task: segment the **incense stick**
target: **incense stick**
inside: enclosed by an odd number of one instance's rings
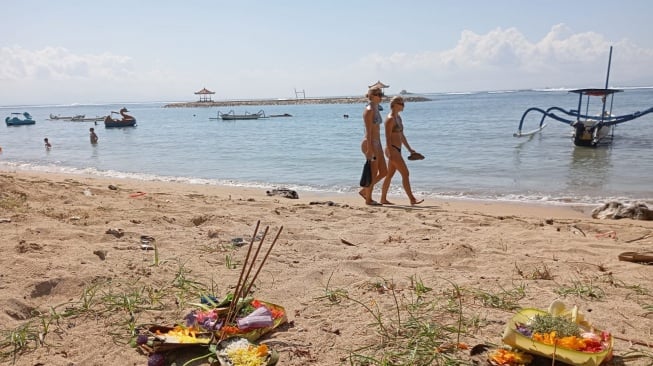
[[[227,324],[232,320],[234,315],[238,312],[238,302],[242,296],[243,299],[247,294],[247,292],[243,292],[244,287],[247,285],[248,279],[257,257],[263,244],[265,238],[269,229],[269,225],[265,229],[256,251],[251,261],[249,261],[249,254],[250,254],[254,239],[252,241],[248,250],[248,254],[242,268],[241,273],[241,277],[239,281],[238,285],[234,293],[234,296],[231,303],[225,319],[225,324]],[[244,277],[242,277],[242,274],[247,266],[249,262],[249,267]]]
[[[227,312],[225,321],[223,325],[227,325],[227,320],[229,319],[230,315],[233,311],[233,309],[237,300],[237,295],[240,291],[241,283],[245,270],[245,264],[241,270],[239,278],[234,291],[234,295],[230,304]],[[248,261],[254,241],[260,225],[260,220],[258,220],[255,227],[254,233],[250,241],[250,246],[249,244],[248,250],[245,261],[245,263]],[[218,343],[224,339],[224,332],[222,332]],[[214,334],[212,334],[211,340],[212,342],[214,338]]]
[[[249,293],[257,277],[263,266],[280,235],[281,231],[283,230],[283,226],[281,226],[278,231],[278,232],[269,248],[268,249],[265,255],[260,264],[258,269],[253,278],[250,282],[245,294]]]
[[[241,297],[244,298],[248,295],[255,281],[258,276],[277,241],[284,227],[281,226],[271,244],[260,263],[251,281],[249,281],[249,277],[255,264],[268,232],[269,226],[266,227],[254,255],[250,261],[250,257],[252,249],[260,223],[260,219],[256,225],[247,253],[234,293],[224,320],[223,326],[227,325],[232,321],[236,314],[240,311],[238,303]],[[225,332],[220,332],[218,343],[222,342],[227,336]],[[211,342],[215,339],[215,333],[212,333]],[[244,287],[247,289],[243,291]]]

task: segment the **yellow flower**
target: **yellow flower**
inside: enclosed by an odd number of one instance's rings
[[[199,330],[195,327],[186,328],[178,325],[171,330],[166,333],[166,334],[171,336],[175,338],[179,343],[208,343],[208,338],[197,338],[197,334]],[[157,334],[161,334],[159,331]]]
[[[267,355],[267,346],[262,345],[256,347],[252,346],[235,348],[227,351],[227,355],[232,362],[234,366],[261,366],[265,365],[265,358],[263,357]]]

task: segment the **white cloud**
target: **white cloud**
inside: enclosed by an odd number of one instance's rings
[[[4,102],[21,104],[28,100],[32,103],[63,103],[67,102],[84,103],[116,101],[147,101],[165,97],[166,92],[162,85],[176,86],[181,78],[176,76],[160,67],[160,62],[155,60],[143,60],[147,67],[140,67],[131,57],[107,52],[96,54],[76,54],[63,47],[47,47],[40,50],[29,50],[19,47],[0,47],[0,79],[6,87],[6,92],[0,91],[0,97]]]
[[[0,51],[0,80],[17,81],[48,80],[81,80],[88,79],[111,80],[121,80],[135,76],[131,58],[127,56],[114,55],[109,53],[94,55],[81,55],[75,54],[64,48],[58,47],[47,47],[41,50],[29,50],[19,47],[2,47]]]
[[[578,86],[582,85],[601,86],[607,67],[609,46],[614,45],[611,84],[653,83],[653,72],[648,65],[653,64],[653,50],[638,47],[627,40],[612,42],[600,34],[593,32],[575,33],[563,24],[552,26],[552,30],[537,42],[531,42],[515,28],[502,29],[498,28],[485,34],[477,34],[468,30],[463,31],[455,48],[439,52],[429,51],[415,54],[397,53],[385,56],[370,55],[360,62],[383,68],[390,79],[400,80],[420,91],[477,90],[544,87],[549,86]]]

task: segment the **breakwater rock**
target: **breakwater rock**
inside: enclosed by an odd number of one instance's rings
[[[287,105],[310,104],[363,104],[368,102],[368,99],[364,97],[335,97],[331,98],[316,98],[290,99],[265,99],[243,100],[208,101],[184,102],[172,103],[164,105],[164,108],[186,108],[209,107],[239,106],[262,105]],[[404,96],[405,102],[419,102],[430,101],[431,99],[419,96]],[[390,97],[384,97],[382,102],[387,103],[390,101]]]

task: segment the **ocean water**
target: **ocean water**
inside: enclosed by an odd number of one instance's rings
[[[140,103],[136,104],[54,105],[0,107],[0,116],[28,110],[37,121],[36,125],[13,127],[0,126],[0,170],[31,170],[91,174],[101,176],[266,188],[284,187],[304,191],[355,193],[364,158],[359,149],[364,130],[362,119],[363,104],[332,104],[194,108],[163,108],[164,103]],[[571,128],[565,124],[551,120],[542,132],[531,137],[513,138],[523,112],[530,107],[576,109],[578,97],[563,90],[423,94],[432,101],[407,103],[403,115],[406,136],[413,148],[426,156],[426,160],[409,162],[413,189],[418,197],[488,199],[566,204],[594,204],[611,200],[653,202],[653,113],[616,127],[614,142],[609,146],[594,148],[575,147],[571,140]],[[103,123],[48,121],[49,114],[103,116],[124,106],[138,119],[136,128],[105,129]],[[635,88],[616,95],[613,114],[625,114],[653,107],[653,88]],[[237,113],[264,111],[268,115],[288,113],[293,117],[234,121],[209,119],[232,109]],[[392,192],[405,198],[398,173],[393,179]],[[535,128],[540,118],[534,115],[525,122],[524,130]],[[91,146],[88,135],[91,126],[99,136],[99,144]],[[54,147],[47,152],[43,145],[43,137],[48,137]],[[389,103],[383,103],[384,114],[389,111]]]

